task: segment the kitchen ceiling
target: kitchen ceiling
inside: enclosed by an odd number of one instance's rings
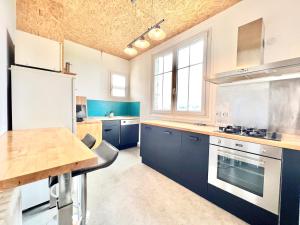
[[[161,27],[166,32],[167,36],[164,41],[184,31],[218,13],[239,2],[239,0],[153,0],[153,8],[152,6],[152,0],[136,0],[136,7],[132,5],[130,0],[24,0],[17,0],[17,29],[59,41],[68,40],[114,55],[127,59],[134,58],[125,54],[123,51],[127,44],[146,30],[156,22],[163,18],[166,20]],[[155,46],[162,42],[151,42],[150,48]],[[139,49],[139,53],[144,52]]]

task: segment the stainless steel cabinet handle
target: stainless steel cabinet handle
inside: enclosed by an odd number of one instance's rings
[[[200,138],[199,137],[189,136],[189,139],[192,141],[196,142],[200,140]]]
[[[170,135],[173,133],[170,131],[164,131],[163,133]]]

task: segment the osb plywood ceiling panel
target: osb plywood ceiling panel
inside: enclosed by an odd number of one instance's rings
[[[156,22],[163,18],[166,20],[161,26],[168,36],[164,41],[184,31],[218,13],[239,2],[241,0],[136,0],[135,6],[132,5],[130,0],[17,0],[17,28],[24,31],[35,34],[55,40],[61,41],[65,39],[73,41],[126,59],[131,59],[123,51],[127,44],[146,30]],[[151,41],[151,48],[160,43]],[[143,52],[139,50],[139,53]]]

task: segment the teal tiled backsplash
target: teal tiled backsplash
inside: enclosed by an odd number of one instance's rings
[[[121,102],[113,101],[95,100],[87,100],[88,116],[90,117],[105,116],[111,112],[111,111],[114,112],[115,117],[116,116],[140,116],[140,102]]]

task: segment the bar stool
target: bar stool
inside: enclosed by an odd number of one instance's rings
[[[80,225],[84,225],[86,224],[87,202],[87,173],[97,170],[105,168],[111,165],[116,159],[118,155],[119,151],[119,150],[110,144],[103,140],[102,140],[101,144],[95,149],[92,151],[96,154],[98,158],[99,164],[96,166],[78,170],[74,171],[72,171],[72,177],[76,176],[81,175],[81,221]],[[52,187],[58,183],[58,179],[54,177],[49,184],[50,188]]]
[[[84,138],[81,140],[88,148],[92,149],[94,146],[96,142],[96,140],[93,136],[88,133],[89,134],[86,134]],[[49,177],[48,184],[48,185],[50,189],[50,193],[51,193],[51,187],[58,183],[58,177],[56,176],[51,176],[53,177]],[[56,207],[57,198],[50,194],[50,201],[49,207],[50,209]]]

